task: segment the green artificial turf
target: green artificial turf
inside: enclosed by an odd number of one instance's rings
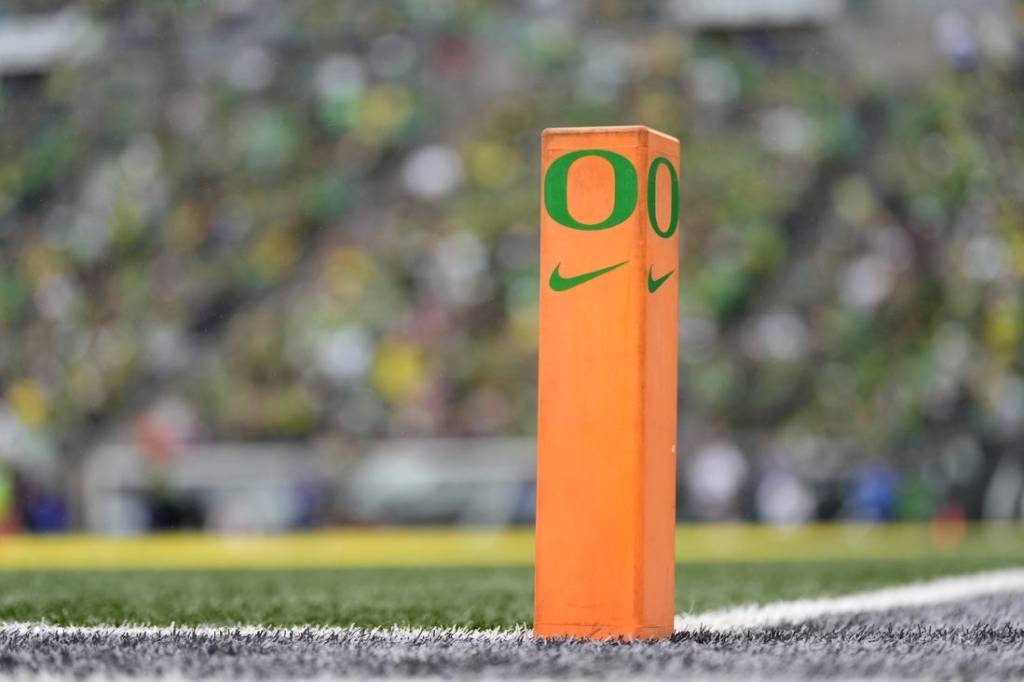
[[[305,624],[383,626],[387,625],[504,627],[531,622],[532,569],[525,567],[495,568],[409,568],[328,570],[0,572],[0,619],[7,621],[42,621],[58,624],[248,624],[281,625]],[[677,607],[690,613],[738,604],[838,594],[938,576],[1020,564],[1019,559],[961,559],[891,562],[882,561],[684,564],[679,567]]]

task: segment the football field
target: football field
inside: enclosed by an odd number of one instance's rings
[[[47,550],[29,554],[13,540],[0,544],[0,672],[24,675],[87,675],[127,677],[370,677],[469,676],[534,678],[592,676],[614,679],[681,674],[724,677],[770,675],[801,677],[1011,677],[1024,673],[1024,570],[1024,543],[1012,526],[963,528],[954,544],[927,527],[814,527],[798,531],[709,526],[681,530],[677,585],[677,634],[669,641],[631,644],[536,640],[528,633],[532,615],[532,568],[519,553],[530,534],[446,533],[434,530],[366,533],[361,544],[348,535],[235,539],[249,546],[215,545],[207,538],[172,537],[114,541],[77,538],[52,541]],[[428,542],[448,547],[448,554],[423,557],[419,566],[399,550]],[[261,542],[276,560],[250,558]],[[316,554],[341,545],[348,548],[344,556]],[[90,545],[104,556],[81,556]],[[161,554],[173,550],[178,560],[165,562]],[[291,543],[292,555],[281,554],[281,542]],[[475,548],[474,553],[459,554],[457,547]]]

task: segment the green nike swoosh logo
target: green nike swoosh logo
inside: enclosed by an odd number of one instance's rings
[[[648,275],[647,286],[649,293],[653,293],[674,273],[674,269],[670,271],[660,278],[654,279],[652,275],[653,273],[653,265],[649,270]]]
[[[560,263],[557,264],[551,274],[549,281],[549,286],[556,291],[564,291],[570,289],[593,279],[609,272],[627,263],[628,260],[607,267],[570,277],[564,277],[559,273]]]

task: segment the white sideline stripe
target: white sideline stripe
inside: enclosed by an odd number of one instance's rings
[[[800,623],[830,615],[883,611],[896,608],[927,606],[1010,592],[1024,592],[1024,569],[1006,569],[949,577],[835,597],[775,602],[763,605],[748,605],[700,614],[675,616],[675,632],[725,632]],[[533,639],[529,628],[475,630],[461,627],[447,628],[328,626],[300,626],[281,628],[258,626],[155,626],[137,625],[115,626],[64,626],[41,623],[22,622],[0,624],[0,636],[46,637],[55,635],[153,637],[174,634],[192,634],[197,636],[252,635],[271,632],[281,635],[318,639],[355,638],[367,640],[385,640],[395,643],[414,643],[427,638],[445,637],[462,642],[511,642]]]
[[[875,612],[898,608],[919,607],[952,602],[1001,593],[1024,591],[1024,569],[1005,569],[948,577],[834,597],[778,602],[761,605],[748,605],[700,614],[676,616],[674,629],[678,632],[724,632],[799,623],[830,615]]]

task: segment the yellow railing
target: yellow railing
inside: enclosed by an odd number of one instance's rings
[[[310,568],[388,566],[530,565],[533,557],[533,529],[384,528],[331,530],[281,535],[164,534],[122,538],[88,535],[38,536],[0,536],[0,570],[247,568]],[[842,523],[783,528],[748,524],[701,524],[680,526],[677,531],[677,558],[683,562],[822,561],[878,559],[895,560],[953,556],[1021,558],[1024,564],[1024,524],[1002,523],[955,525],[909,524],[874,525]]]

